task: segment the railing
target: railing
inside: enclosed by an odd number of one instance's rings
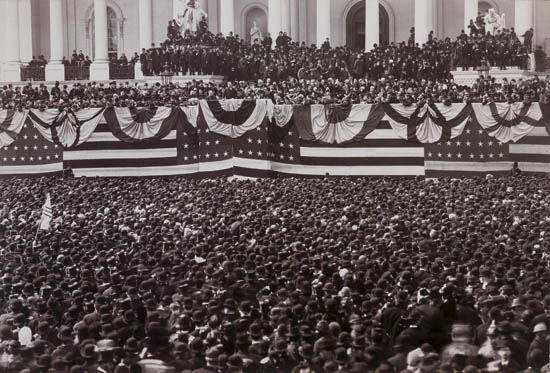
[[[88,66],[66,66],[65,69],[65,80],[89,80],[90,76],[90,67]]]
[[[134,67],[133,65],[121,66],[114,65],[110,65],[109,68],[109,73],[110,79],[114,80],[121,79],[126,79],[131,80],[135,79],[135,72]]]
[[[45,81],[45,68],[43,67],[22,67],[21,70],[21,80],[24,81]]]

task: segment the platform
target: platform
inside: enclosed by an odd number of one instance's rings
[[[211,75],[187,75],[183,76],[179,75],[180,76],[174,76],[170,79],[172,83],[180,83],[180,84],[189,82],[194,81],[201,81],[208,83],[213,82],[217,84],[221,83],[225,80],[225,76]],[[138,82],[146,82],[150,85],[151,83],[155,84],[158,83],[162,83],[162,76],[146,76],[142,78],[135,81]]]
[[[523,70],[518,67],[510,67],[505,70],[501,70],[498,68],[492,67],[489,72],[489,76],[496,79],[496,82],[501,83],[505,77],[509,81],[513,79],[528,79],[538,75],[528,70]],[[472,87],[472,86],[480,76],[478,71],[474,70],[462,71],[462,69],[458,69],[457,71],[450,71],[453,76],[454,80],[457,84]]]

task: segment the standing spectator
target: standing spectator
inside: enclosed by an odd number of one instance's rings
[[[534,35],[533,28],[531,28],[525,32],[522,36],[523,38],[524,36],[524,44],[527,48],[528,53],[531,53],[532,51],[532,40]]]

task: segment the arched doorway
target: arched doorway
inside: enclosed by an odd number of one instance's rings
[[[257,26],[260,30],[263,38],[267,35],[268,29],[268,21],[267,14],[265,10],[257,6],[252,6],[245,12],[244,21],[243,23],[244,27],[243,33],[244,37],[243,37],[247,42],[251,43],[251,37],[250,33],[255,21]]]
[[[113,57],[118,58],[119,54],[123,52],[123,30],[124,18],[118,16],[117,12],[112,7],[108,6],[107,9],[107,21],[108,43],[108,52],[109,58]],[[86,26],[86,34],[88,42],[88,49],[90,52],[93,59],[95,56],[95,30],[94,26],[95,20],[95,16],[92,7]]]
[[[356,49],[365,49],[365,4],[363,0],[353,6],[348,13],[346,21],[346,45],[351,48]],[[387,11],[381,3],[379,9],[380,44],[384,45],[389,43],[390,33],[389,31],[390,27],[389,16]]]

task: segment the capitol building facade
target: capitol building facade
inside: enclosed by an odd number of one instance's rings
[[[285,31],[294,40],[311,44],[320,44],[328,38],[332,46],[346,45],[357,48],[366,47],[370,49],[374,43],[402,42],[408,40],[412,26],[416,28],[416,42],[422,44],[431,30],[436,38],[456,38],[478,11],[485,12],[493,7],[497,14],[504,17],[506,28],[515,27],[517,35],[521,35],[530,28],[534,29],[533,45],[542,47],[550,56],[550,1],[545,0],[265,0],[198,0],[196,4],[208,14],[208,25],[212,32],[233,33],[250,41],[250,31],[256,23],[263,36],[271,33],[274,38],[279,31]],[[69,59],[74,50],[81,51],[93,60],[97,59],[95,40],[95,9],[106,10],[107,18],[101,17],[102,24],[106,22],[107,48],[109,57],[125,54],[129,57],[143,48],[150,48],[153,42],[157,46],[166,39],[168,21],[174,18],[175,3],[183,0],[0,0],[0,32],[7,37],[0,38],[0,47],[5,53],[0,54],[0,62],[13,64],[29,62],[33,56],[43,55],[47,60],[56,62],[63,56]]]

